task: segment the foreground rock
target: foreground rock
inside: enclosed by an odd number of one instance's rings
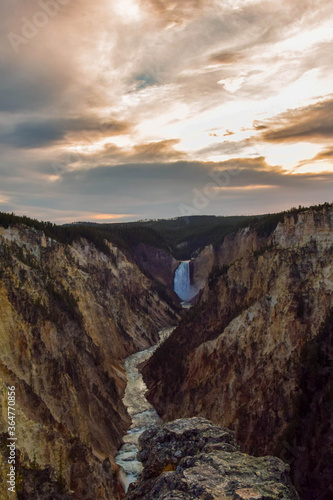
[[[212,500],[217,499],[243,500],[247,499],[260,500],[298,500],[298,495],[289,478],[289,467],[280,460],[271,456],[255,458],[239,452],[232,431],[216,425],[203,418],[178,419],[163,426],[152,426],[139,439],[141,450],[139,455],[144,467],[142,479],[136,483],[132,484],[126,498],[127,500],[198,499]]]

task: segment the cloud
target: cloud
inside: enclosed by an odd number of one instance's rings
[[[238,168],[240,174],[205,208],[205,213],[264,212],[279,207],[316,202],[329,197],[332,184],[330,175],[288,175],[284,169],[297,172],[299,159],[323,165],[329,170],[332,123],[331,82],[332,3],[326,1],[268,0],[128,0],[121,2],[114,0],[71,0],[15,53],[8,37],[8,33],[22,34],[24,18],[33,23],[37,11],[41,9],[39,0],[3,0],[0,5],[1,32],[0,49],[0,162],[1,196],[10,210],[23,209],[32,214],[62,220],[71,214],[77,219],[80,214],[132,214],[133,218],[179,215],[179,203],[193,203],[193,189],[203,190],[213,171]],[[287,150],[285,157],[272,154],[281,143],[287,149],[290,142],[314,141],[316,147],[297,157],[292,165]],[[221,140],[217,144],[208,132],[214,132]],[[222,135],[233,135],[222,143]],[[219,158],[229,161],[212,163]]]
[[[140,143],[132,146],[122,147],[110,142],[94,144],[94,139],[89,143],[89,135],[83,137],[87,140],[80,146],[76,146],[70,149],[67,153],[55,154],[52,163],[54,170],[57,175],[65,175],[67,171],[83,169],[88,170],[93,170],[102,164],[106,164],[110,166],[122,165],[138,163],[140,165],[154,163],[168,162],[186,159],[188,155],[174,147],[179,143],[179,139],[172,139],[161,141],[154,141],[146,143]]]
[[[213,54],[210,56],[210,60],[212,64],[231,64],[236,63],[241,61],[244,57],[240,52],[234,51],[236,52],[228,51],[224,51],[217,53]]]
[[[18,177],[15,182],[7,180],[4,184],[5,192],[11,190],[11,197],[8,201],[6,209],[10,211],[14,205],[22,211],[27,206],[26,211],[44,219],[46,214],[54,220],[62,221],[72,213],[75,220],[91,219],[95,221],[97,214],[113,214],[124,215],[124,220],[154,217],[175,217],[183,214],[181,208],[185,206],[193,212],[217,214],[265,213],[289,207],[303,202],[309,204],[331,199],[333,183],[333,173],[319,174],[288,175],[282,168],[269,166],[263,158],[235,158],[224,162],[193,162],[185,161],[165,163],[102,165],[91,170],[86,169],[66,172],[58,181],[45,183],[41,177],[35,176],[29,179],[29,171],[22,177]],[[207,197],[207,192],[211,191],[213,185],[214,197]],[[201,202],[198,209],[198,198]]]
[[[218,163],[204,162],[185,162],[119,165],[114,167],[99,167],[91,171],[69,172],[55,188],[62,197],[76,199],[75,206],[83,206],[83,200],[89,198],[93,206],[106,213],[131,213],[137,216],[132,218],[151,217],[172,217],[182,215],[181,207],[185,205],[195,213],[229,214],[234,213],[264,213],[289,207],[304,200],[309,204],[318,202],[326,199],[330,201],[333,184],[333,174],[317,175],[299,175],[289,176],[281,168],[268,166],[264,158],[248,159],[236,159]],[[212,198],[206,196],[208,186],[214,184],[218,194]],[[197,197],[204,199],[201,205],[196,204]]]
[[[218,155],[234,155],[239,154],[250,149],[256,156],[260,156],[259,155],[253,146],[254,144],[253,140],[250,138],[238,141],[228,141],[226,140],[209,146],[202,149],[197,152],[198,155],[207,155],[211,154]],[[229,130],[224,136],[233,135]]]
[[[114,158],[116,157],[124,162],[129,163],[139,162],[142,163],[161,162],[184,158],[186,155],[184,152],[178,151],[174,148],[180,142],[177,138],[168,140],[153,142],[138,144],[129,149],[125,148],[118,148],[113,145],[108,145],[106,146],[102,156],[107,157],[110,155]]]
[[[141,0],[141,5],[145,8],[149,8],[153,10],[154,14],[157,14],[166,23],[171,26],[182,24],[189,19],[194,17],[213,6],[216,3],[212,0],[176,0],[172,2],[168,0]]]
[[[299,162],[295,168],[294,172],[299,173],[315,172],[322,173],[326,174],[332,172],[333,149],[325,149],[321,151],[312,158],[307,158]]]
[[[135,161],[150,162],[155,161],[164,161],[171,160],[177,158],[181,158],[186,156],[185,152],[178,151],[174,149],[175,145],[179,144],[180,140],[176,139],[171,139],[162,141],[140,144],[134,146],[132,151],[129,155],[129,157],[132,162]]]
[[[18,148],[39,148],[48,146],[63,141],[67,136],[81,140],[86,141],[89,134],[93,137],[100,140],[104,138],[127,133],[131,130],[132,126],[128,123],[117,121],[104,121],[95,116],[85,116],[83,115],[78,118],[31,119],[13,126],[9,131],[0,131],[0,143],[6,144]]]
[[[313,159],[313,161],[320,160],[331,160],[333,157],[333,149],[327,149],[317,154]]]
[[[330,98],[324,101],[316,103],[312,105],[291,110],[277,116],[272,120],[261,123],[255,123],[253,127],[257,130],[264,130],[260,138],[268,142],[287,142],[310,141],[316,141],[331,140],[333,136],[333,99]]]

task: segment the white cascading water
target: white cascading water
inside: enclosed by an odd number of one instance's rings
[[[185,302],[189,301],[196,295],[197,291],[195,287],[191,286],[190,279],[190,261],[182,261],[178,267],[175,272],[174,281],[174,290],[180,299]]]
[[[131,483],[137,480],[142,471],[142,464],[137,459],[139,437],[149,426],[160,422],[160,418],[155,410],[145,397],[147,388],[139,371],[138,367],[141,363],[149,358],[157,348],[172,332],[173,328],[160,330],[160,340],[156,345],[148,349],[136,353],[128,357],[125,362],[125,367],[127,379],[127,384],[123,401],[132,420],[132,425],[123,439],[124,443],[116,458],[117,464],[121,467],[120,476],[126,492]]]

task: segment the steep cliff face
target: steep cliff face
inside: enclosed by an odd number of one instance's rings
[[[211,245],[207,245],[195,258],[191,260],[191,276],[193,283],[199,290],[203,289],[207,282],[209,276],[215,267],[229,266],[233,262],[246,256],[250,255],[254,252],[258,252],[262,248],[266,247],[271,244],[271,235],[261,235],[248,227],[238,231],[238,232],[226,235],[221,245],[215,248]]]
[[[193,284],[199,290],[203,289],[207,281],[208,276],[209,276],[216,261],[216,255],[212,245],[209,245],[204,248],[195,259],[192,260],[190,264],[191,270],[191,276]]]
[[[103,253],[90,242],[82,240],[71,245],[64,245],[45,237],[43,233],[24,226],[17,226],[6,229],[0,227],[0,387],[2,446],[2,471],[0,485],[1,498],[7,498],[6,471],[7,390],[7,385],[16,386],[16,433],[20,472],[18,485],[21,498],[43,499],[46,489],[59,490],[59,498],[98,499],[118,498],[119,494],[113,458],[130,423],[122,398],[126,383],[122,363],[125,357],[156,342],[158,329],[177,322],[177,313],[158,294],[152,281],[116,247],[109,244],[110,255]]]
[[[149,398],[165,420],[182,417],[200,415],[234,430],[243,451],[258,455],[279,452],[281,456],[292,463],[294,478],[303,498],[320,499],[329,498],[332,472],[332,377],[331,333],[329,327],[333,302],[333,214],[331,206],[319,211],[310,210],[295,217],[287,217],[270,236],[262,237],[243,230],[236,236],[226,238],[224,245],[225,252],[231,240],[238,242],[235,249],[220,256],[224,265],[216,272],[204,290],[199,303],[180,324],[169,339],[156,352],[144,368],[143,374],[149,389]],[[317,474],[312,474],[315,463]],[[311,431],[315,436],[311,442]],[[236,256],[237,261],[229,263]]]
[[[179,264],[178,261],[162,249],[156,248],[146,244],[140,243],[136,248],[134,254],[136,260],[140,267],[151,276],[167,287],[172,290],[173,286],[174,272]]]
[[[139,454],[144,466],[142,479],[132,485],[126,497],[129,500],[161,500],[165,498],[195,500],[199,498],[210,500],[217,499],[242,500],[254,499],[261,500],[298,500],[298,496],[289,478],[289,467],[276,457],[264,457],[256,458],[240,453],[232,432],[227,429],[214,425],[208,420],[200,418],[180,419],[161,426],[150,427],[139,439],[141,450]]]
[[[260,250],[270,244],[271,236],[261,235],[247,227],[238,231],[237,233],[233,233],[226,236],[222,244],[218,249],[216,259],[219,266],[229,265],[235,261]]]

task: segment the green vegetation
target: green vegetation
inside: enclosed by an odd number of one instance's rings
[[[308,211],[311,207],[311,210],[316,211],[321,210],[326,207],[328,208],[333,206],[331,205],[333,204],[325,203],[321,205],[314,205],[310,207],[304,207],[300,206],[297,208],[294,207],[289,210],[278,213],[275,213],[262,216],[260,218],[256,217],[252,218],[249,222],[250,228],[256,231],[259,236],[268,237],[276,228],[279,222],[283,222],[285,216],[293,216],[296,223],[300,213]]]
[[[194,256],[207,245],[211,244],[215,247],[222,243],[225,236],[238,230],[245,222],[252,218],[245,216],[232,216],[228,217],[208,216],[190,216],[188,217],[181,217],[174,219],[151,221],[144,221],[122,224],[109,224],[104,226],[110,227],[120,226],[130,228],[131,230],[144,228],[152,230],[160,236],[173,256],[179,260],[187,260]]]
[[[296,221],[299,214],[310,209],[300,206],[283,212],[256,216],[198,216],[180,217],[173,219],[152,220],[124,223],[99,224],[95,223],[75,223],[63,226],[58,226],[52,223],[40,221],[23,216],[0,212],[0,224],[6,228],[16,224],[23,224],[44,232],[46,236],[61,243],[70,244],[83,238],[95,244],[98,249],[113,259],[113,255],[105,241],[109,241],[119,247],[124,251],[130,251],[141,243],[165,250],[179,260],[186,260],[192,258],[207,245],[211,244],[215,247],[220,246],[227,235],[246,227],[256,231],[259,236],[266,237],[272,233],[279,222],[283,221],[286,215],[293,216]],[[325,208],[331,207],[333,204],[326,203],[309,207],[315,211]]]
[[[0,212],[0,225],[6,228],[15,225],[22,224],[43,232],[48,237],[58,242],[65,244],[70,244],[83,238],[91,242],[101,251],[113,259],[113,255],[105,241],[105,240],[118,246],[125,251],[129,251],[134,247],[140,243],[145,243],[169,251],[168,246],[160,235],[150,228],[146,227],[133,227],[120,225],[88,224],[81,223],[61,226],[48,222],[39,221],[25,216],[17,216],[12,213],[11,214]]]
[[[270,235],[275,229],[278,223],[283,222],[285,215],[294,216],[296,221],[299,213],[309,210],[308,207],[299,206],[283,212],[264,215],[252,216],[197,216],[181,217],[174,219],[169,219],[141,221],[130,223],[121,223],[105,224],[101,226],[106,230],[117,227],[121,227],[131,229],[151,229],[162,238],[174,257],[179,260],[187,260],[195,256],[207,245],[212,244],[215,248],[222,244],[225,237],[229,234],[234,233],[241,229],[248,227],[252,230],[256,230],[259,236],[266,237]],[[327,203],[310,207],[311,209],[316,211],[333,205]]]

